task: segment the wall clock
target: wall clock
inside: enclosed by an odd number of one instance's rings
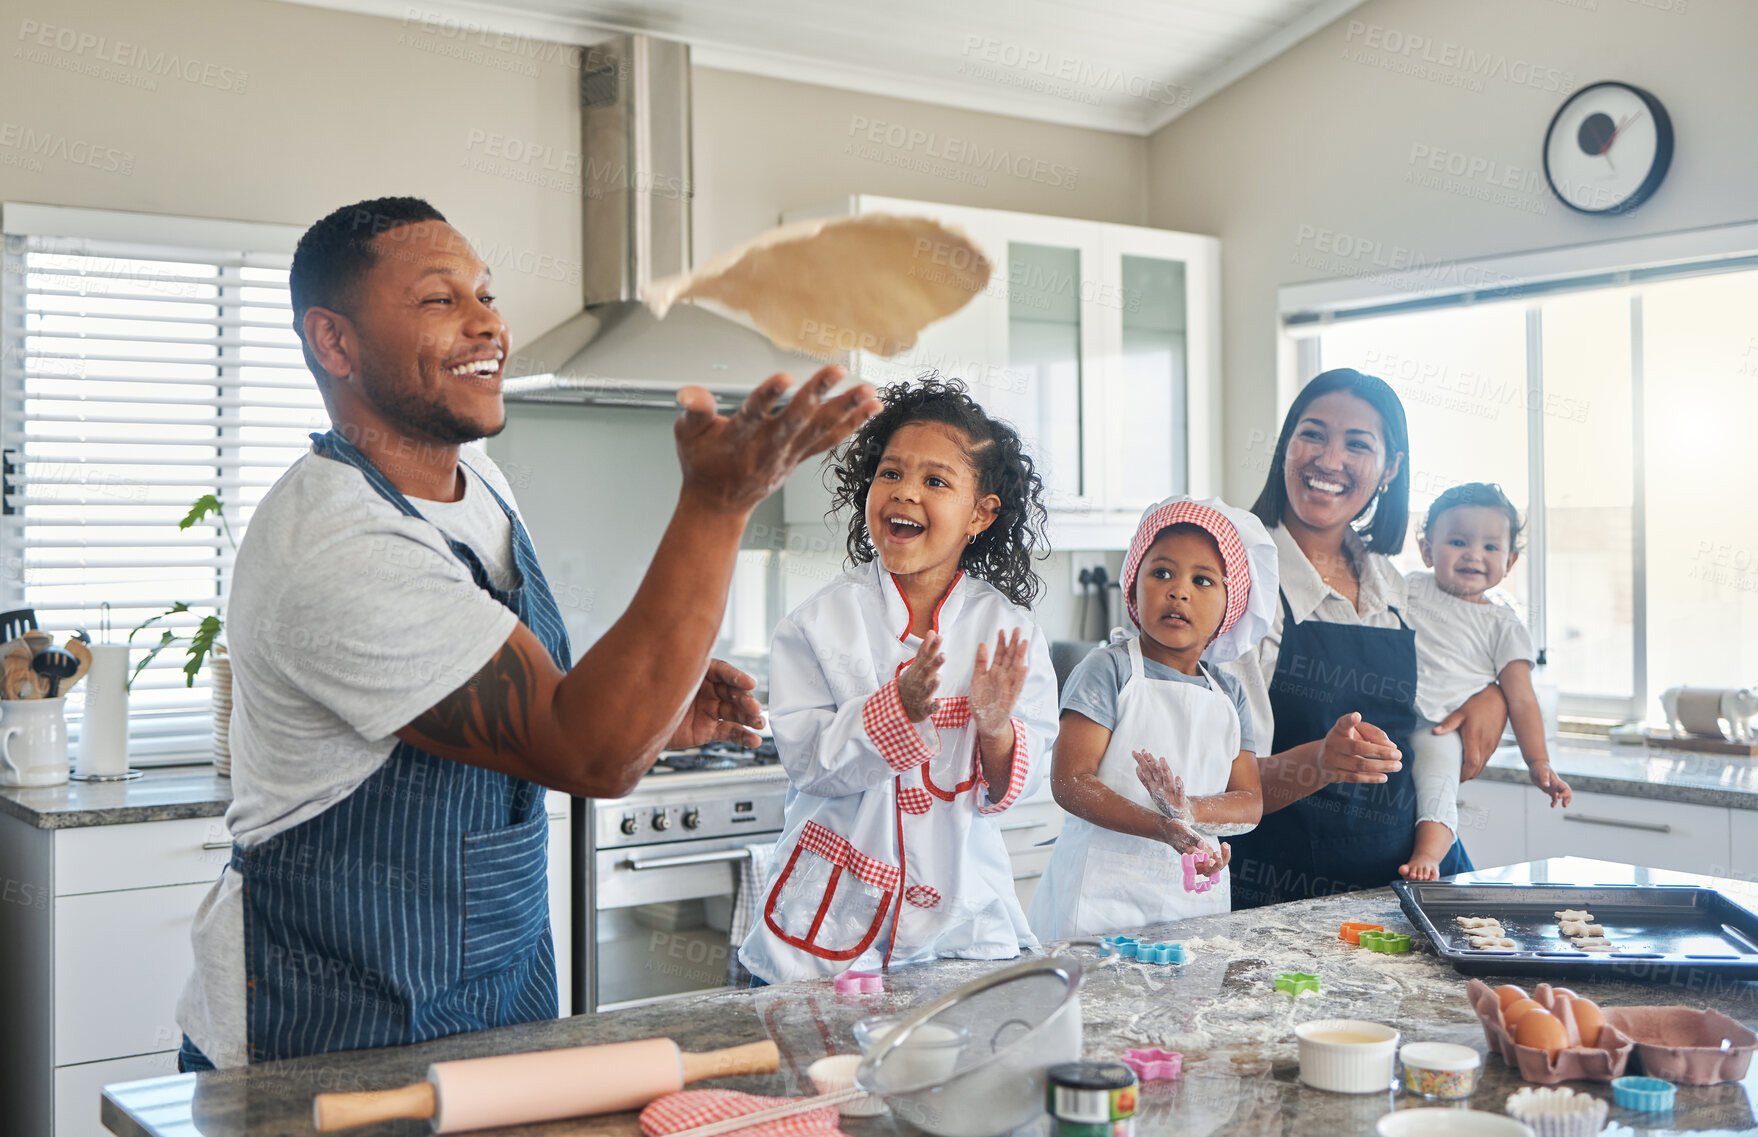
[[[1579,212],[1596,215],[1618,215],[1634,209],[1653,195],[1668,171],[1675,142],[1670,117],[1659,101],[1647,91],[1624,82],[1607,81],[1585,86],[1569,98],[1552,118],[1544,143],[1544,168],[1550,188],[1564,204]]]

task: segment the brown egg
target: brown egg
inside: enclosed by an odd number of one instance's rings
[[[1522,1016],[1515,1030],[1515,1040],[1518,1045],[1544,1050],[1553,1058],[1568,1045],[1567,1033],[1562,1022],[1548,1011],[1538,1008],[1529,1011]]]
[[[1504,1026],[1512,1031],[1520,1018],[1532,1011],[1542,1010],[1538,1003],[1529,998],[1516,1000],[1504,1006],[1502,1013]]]
[[[1581,1045],[1591,1047],[1596,1045],[1605,1022],[1604,1016],[1598,1005],[1587,999],[1577,996],[1569,1002],[1578,1030]]]
[[[1516,1001],[1529,998],[1528,993],[1519,986],[1510,984],[1497,988],[1496,993],[1504,1013],[1509,1005]]]

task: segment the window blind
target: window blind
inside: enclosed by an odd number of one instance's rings
[[[212,746],[208,668],[188,687],[183,671],[187,639],[204,617],[222,613],[235,551],[258,501],[328,420],[293,333],[287,281],[291,256],[284,251],[183,246],[8,231],[0,289],[0,437],[4,452],[4,503],[0,513],[4,608],[34,607],[41,627],[61,638],[78,627],[98,638],[106,604],[112,641],[181,601],[189,611],[165,617],[135,636],[137,664],[166,628],[180,637],[135,679],[130,698],[131,756],[136,765],[204,757]],[[226,527],[212,516],[184,531],[177,527],[196,499],[209,493],[224,502]],[[77,734],[78,691],[70,702],[70,728]]]

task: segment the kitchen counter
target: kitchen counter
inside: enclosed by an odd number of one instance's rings
[[[1441,962],[1422,940],[1409,956],[1381,956],[1340,942],[1335,929],[1345,919],[1364,919],[1409,932],[1392,891],[1379,890],[1195,919],[1153,930],[1185,940],[1192,961],[1178,968],[1115,960],[1090,966],[1082,997],[1086,1058],[1112,1058],[1131,1046],[1159,1045],[1185,1053],[1185,1076],[1145,1087],[1139,1117],[1143,1136],[1371,1134],[1375,1120],[1387,1111],[1430,1104],[1403,1094],[1337,1095],[1299,1085],[1293,1024],[1333,1016],[1361,1017],[1395,1025],[1406,1038],[1460,1042],[1484,1052],[1483,1032],[1464,999],[1466,979]],[[416,1081],[431,1061],[661,1036],[704,1050],[772,1037],[783,1051],[783,1069],[774,1075],[713,1083],[766,1094],[809,1094],[804,1070],[824,1054],[856,1052],[850,1026],[869,1014],[902,1012],[1006,963],[947,960],[889,972],[882,996],[838,996],[823,982],[790,984],[447,1038],[412,1047],[314,1057],[237,1071],[167,1077],[109,1087],[101,1111],[106,1126],[123,1137],[287,1137],[310,1134],[311,1096],[320,1091],[384,1089]],[[1650,1135],[1689,1131],[1753,1132],[1757,1070],[1742,1084],[1681,1088],[1671,1115],[1639,1115],[1613,1106],[1611,1119]],[[1710,1003],[1747,1023],[1758,1021],[1758,983],[1721,982],[1710,991],[1619,982],[1575,984],[1601,1004]],[[1572,858],[1485,871],[1476,879],[1699,882],[1709,878]],[[508,1137],[633,1134],[632,1114],[622,1114],[481,1132]],[[1521,1079],[1491,1056],[1471,1106],[1496,1112]],[[1291,969],[1321,975],[1323,991],[1294,998],[1271,990],[1273,974]],[[881,1137],[914,1131],[886,1117],[843,1121],[851,1137]],[[355,1131],[366,1137],[408,1137],[426,1128],[403,1123]],[[1750,884],[1713,882],[1754,902],[1758,895]],[[1609,1100],[1608,1085],[1574,1084]]]
[[[92,783],[72,781],[56,786],[38,788],[0,787],[0,814],[13,816],[38,829],[60,829],[222,816],[232,800],[231,780],[214,776],[212,765],[195,766],[147,768],[141,778],[130,781]]]
[[[1552,764],[1576,792],[1595,792],[1758,811],[1758,759],[1586,740],[1564,739],[1551,753]],[[1510,744],[1499,747],[1480,777],[1488,780],[1528,784],[1528,775],[1517,747]]]

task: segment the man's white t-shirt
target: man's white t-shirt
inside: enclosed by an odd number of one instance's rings
[[[310,819],[353,792],[383,764],[398,742],[393,734],[478,672],[514,632],[518,617],[475,584],[467,567],[446,545],[446,535],[474,550],[497,588],[514,580],[510,521],[483,484],[483,478],[514,508],[513,493],[494,462],[470,446],[459,455],[466,472],[464,496],[456,503],[411,500],[424,519],[408,517],[378,494],[356,467],[310,453],[295,462],[259,504],[237,558],[225,624],[234,680],[230,738],[234,798],[225,818],[234,842],[246,848]],[[227,867],[199,908],[192,933],[196,968],[178,1004],[178,1024],[208,1059],[223,1068],[247,1064],[241,880]]]

